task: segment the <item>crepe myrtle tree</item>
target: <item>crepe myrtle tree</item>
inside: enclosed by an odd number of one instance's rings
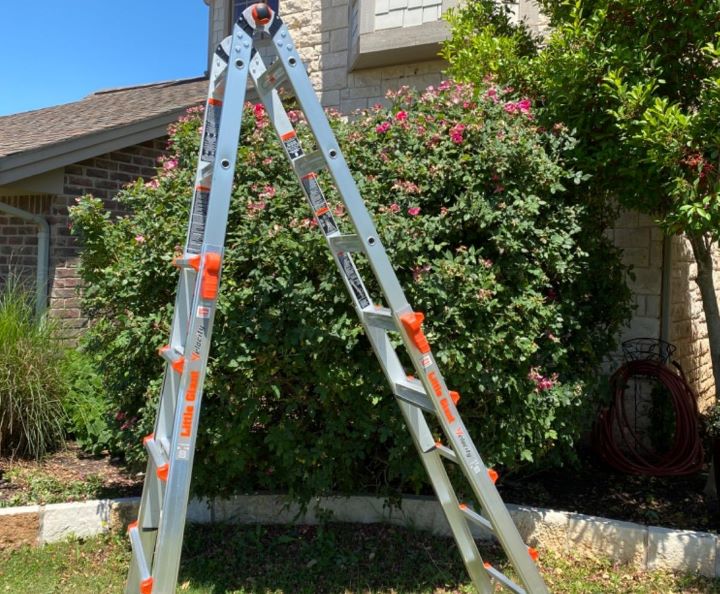
[[[506,9],[491,0],[479,0],[449,14],[453,32],[443,51],[454,77],[465,80],[491,79],[525,93],[534,100],[538,122],[551,128],[560,122],[575,132],[578,142],[573,152],[577,167],[592,175],[576,190],[606,204],[616,202],[652,216],[668,235],[684,234],[692,247],[698,270],[696,280],[701,294],[707,324],[716,390],[720,388],[720,323],[712,254],[718,243],[720,226],[719,173],[720,151],[720,0],[538,0],[550,20],[551,31],[545,39],[536,38],[522,25],[515,25]]]

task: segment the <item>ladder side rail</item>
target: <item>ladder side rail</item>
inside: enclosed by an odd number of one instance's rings
[[[185,355],[186,362],[181,385],[178,405],[171,447],[168,487],[161,519],[153,570],[157,591],[152,594],[174,594],[177,581],[199,417],[217,299],[217,284],[212,297],[203,296],[203,285],[212,254],[217,258],[216,282],[219,283],[220,265],[225,237],[248,77],[248,68],[253,50],[252,38],[236,23],[231,41],[222,111],[217,140],[217,149],[214,161],[200,267],[197,275],[191,311],[192,315]]]
[[[139,560],[135,558],[135,554],[142,554],[145,565],[151,566],[155,549],[166,487],[166,483],[157,476],[158,468],[152,456],[148,456],[142,495],[138,513],[138,532],[143,551],[134,554],[131,560],[125,592],[129,594],[138,594],[141,575]],[[169,443],[176,413],[181,376],[166,362],[153,433],[165,454],[169,458]],[[188,329],[192,296],[197,274],[192,268],[186,267],[179,270],[170,341],[170,347],[184,349],[183,341]],[[227,64],[227,57],[223,60],[220,52],[213,62],[210,78],[206,111],[211,103],[224,89],[224,81]],[[199,157],[195,179],[195,188],[200,184],[205,176],[201,159]],[[190,211],[189,231],[193,223],[193,213],[198,196],[195,190]],[[205,138],[201,142],[200,155],[204,151]],[[229,48],[228,37],[224,45]]]
[[[388,305],[398,316],[412,310],[398,281],[372,220],[369,215],[323,110],[316,96],[312,84],[284,23],[274,35],[275,50],[285,69],[290,85],[318,143],[319,149],[323,152],[328,169],[342,198],[350,218],[362,243],[372,269],[381,286]]]
[[[285,155],[310,206],[313,214],[319,222],[319,227],[329,245],[330,238],[339,235],[338,226],[316,178],[301,178],[294,166],[295,162],[306,155],[297,138],[297,134],[285,110],[278,93],[275,89],[263,89],[257,82],[266,71],[266,66],[260,55],[256,54],[253,58],[250,69],[251,77],[255,85],[260,100],[263,105],[284,150]],[[359,274],[350,253],[331,251],[335,262],[358,315],[362,318],[362,310],[371,305],[369,294]],[[316,215],[319,210],[326,210],[321,216]]]
[[[287,31],[283,24],[274,36],[277,55],[284,65],[288,80],[312,130],[352,221],[362,242],[372,268],[390,307],[397,317],[412,310],[407,301],[346,163],[304,68],[298,66],[301,62]],[[444,431],[454,447],[460,464],[487,516],[495,528],[498,537],[526,587],[534,594],[545,594],[547,589],[512,519],[487,472],[487,468],[480,457],[459,415],[431,352],[420,352],[407,332],[398,324],[405,345],[412,357],[415,369],[428,394],[435,394],[437,399],[431,398],[436,405],[437,414]]]
[[[421,412],[414,407],[398,400],[402,412],[422,461],[460,548],[461,555],[471,578],[480,592],[492,592],[490,580],[465,518],[461,514],[458,502],[446,471],[435,449],[435,441]],[[293,170],[297,173],[293,163],[305,154],[296,138],[296,133],[288,117],[277,91],[273,88],[265,88],[257,83],[267,69],[260,55],[253,57],[250,71],[261,101],[285,150],[285,154]],[[405,372],[395,350],[392,346],[385,330],[368,326],[365,322],[362,307],[339,259],[338,254],[333,251],[333,255],[354,306],[392,391],[396,391],[396,384],[405,377]],[[329,245],[332,234],[327,233],[328,229],[337,228],[334,223],[319,227]],[[293,138],[293,150],[288,150],[286,138]],[[306,190],[306,195],[314,212],[316,208]],[[298,178],[299,185],[305,190],[303,180]],[[331,212],[325,215],[332,217]]]

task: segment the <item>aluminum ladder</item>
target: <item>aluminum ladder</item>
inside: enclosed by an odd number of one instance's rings
[[[180,272],[170,343],[159,352],[167,362],[154,432],[143,440],[149,459],[138,519],[128,529],[133,554],[125,594],[171,594],[176,590],[202,394],[221,273],[225,235],[247,83],[252,80],[335,261],[360,320],[395,397],[446,516],[472,582],[480,594],[495,592],[495,582],[516,593],[544,594],[548,592],[535,563],[538,553],[525,545],[494,485],[497,474],[485,466],[456,408],[458,393],[448,390],[422,329],[423,313],[414,311],[406,298],[328,122],[286,26],[267,4],[259,3],[247,8],[214,54],[188,232],[183,255],[174,261]],[[518,576],[520,585],[483,560],[471,534],[471,523],[490,531],[503,547]],[[309,125],[318,149],[306,154],[278,95],[279,87],[292,92]],[[356,233],[342,234],[321,190],[317,171],[328,169]],[[481,506],[481,513],[458,501],[442,459],[459,464]],[[371,297],[351,254],[363,253],[383,295]],[[414,377],[407,375],[388,334],[399,336],[414,366]],[[424,414],[435,415],[446,437],[446,446],[434,439]],[[261,38],[270,39],[269,52],[276,58],[270,65],[256,49]]]

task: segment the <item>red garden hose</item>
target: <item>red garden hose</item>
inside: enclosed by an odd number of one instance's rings
[[[609,465],[622,472],[655,476],[679,476],[693,474],[701,469],[703,461],[703,451],[699,435],[698,411],[695,394],[686,381],[679,366],[674,369],[662,363],[651,360],[634,360],[626,363],[613,374],[610,381],[614,397],[609,407],[601,411],[594,429],[594,444],[599,454]],[[657,453],[642,444],[629,421],[624,404],[627,381],[634,376],[655,377],[670,393],[676,422],[673,443],[667,452]],[[614,426],[620,430],[614,432]]]

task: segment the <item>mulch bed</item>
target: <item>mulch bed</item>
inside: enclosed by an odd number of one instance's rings
[[[707,478],[706,473],[689,477],[667,478],[622,475],[603,466],[588,456],[581,468],[556,469],[522,477],[510,475],[501,477],[497,485],[505,502],[561,510],[672,528],[716,532],[720,526],[720,516],[715,509],[708,506],[703,492]],[[30,487],[26,484],[11,482],[4,477],[11,468],[32,471],[34,475],[49,476],[65,484],[100,476],[102,485],[94,496],[101,498],[138,496],[142,489],[142,475],[128,472],[118,461],[106,456],[90,456],[82,452],[77,445],[70,443],[66,450],[51,455],[39,462],[0,458],[0,506]]]

